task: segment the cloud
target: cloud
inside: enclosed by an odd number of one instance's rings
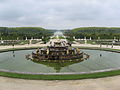
[[[0,0],[0,26],[40,26],[45,28],[62,29],[67,28],[71,28],[85,26],[119,26],[120,20],[119,22],[120,16],[120,7],[119,5],[120,1],[118,0],[16,0]]]

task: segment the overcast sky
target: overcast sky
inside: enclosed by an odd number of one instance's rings
[[[14,27],[19,26],[27,26],[25,27],[31,26],[36,27],[36,26],[45,28],[50,29],[68,29],[80,27],[98,26],[113,27],[120,27],[120,0],[0,0],[0,26],[10,26]]]

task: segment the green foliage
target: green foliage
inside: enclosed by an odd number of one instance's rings
[[[53,39],[66,39],[64,37],[60,36],[58,38],[56,37],[51,38]]]
[[[73,43],[74,39],[73,37],[67,36],[66,39],[67,39],[69,43]]]
[[[49,41],[50,37],[44,37],[42,40],[44,43],[45,44]]]
[[[2,37],[4,41],[5,40],[16,40],[18,36],[19,38],[19,39],[23,40],[27,37],[28,39],[32,39],[30,38],[32,37],[39,39],[37,38],[41,39],[40,38],[48,36],[48,37],[52,35],[53,35],[53,31],[47,30],[43,28],[39,27],[17,27],[13,28],[9,27],[10,28],[6,27],[0,27],[0,37]]]
[[[29,42],[29,40],[22,40],[21,42],[20,40],[18,44],[21,45],[28,44]]]
[[[70,30],[64,31],[64,34],[68,36],[75,36],[77,40],[79,38],[85,38],[83,37],[90,38],[91,37],[93,39],[98,39],[99,36],[101,39],[113,39],[115,36],[117,39],[120,38],[120,28],[115,28],[101,27],[83,27],[81,28],[77,28]]]
[[[74,32],[78,32],[87,33],[109,33],[107,32],[112,33],[120,33],[120,28],[117,28],[113,27],[115,28],[110,27],[112,28],[106,27],[83,27],[81,28],[77,28],[73,29]]]

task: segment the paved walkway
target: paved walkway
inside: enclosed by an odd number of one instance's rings
[[[41,44],[37,43],[39,44],[33,44],[27,45],[29,44],[23,45],[15,45],[14,48],[24,48],[37,47],[42,47],[50,45],[48,44],[50,43],[45,44]],[[82,44],[76,43],[78,44],[72,44],[72,46],[76,47],[80,47],[78,46],[83,47],[100,47],[100,45],[96,45],[86,44]],[[6,49],[13,48],[13,46],[11,45],[9,46],[0,46],[0,49]],[[102,45],[101,48],[111,48],[112,46],[111,45],[105,46],[107,45]],[[113,46],[113,49],[120,49],[120,46]]]
[[[27,44],[25,45],[15,45],[14,48],[24,48],[37,47],[43,47],[48,45],[45,44],[28,44],[30,45]],[[0,46],[0,49],[10,49],[14,47],[11,45],[7,46]]]

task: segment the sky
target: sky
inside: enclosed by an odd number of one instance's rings
[[[120,27],[120,0],[0,0],[0,26],[13,27],[42,27],[48,29],[70,29],[80,27]]]

